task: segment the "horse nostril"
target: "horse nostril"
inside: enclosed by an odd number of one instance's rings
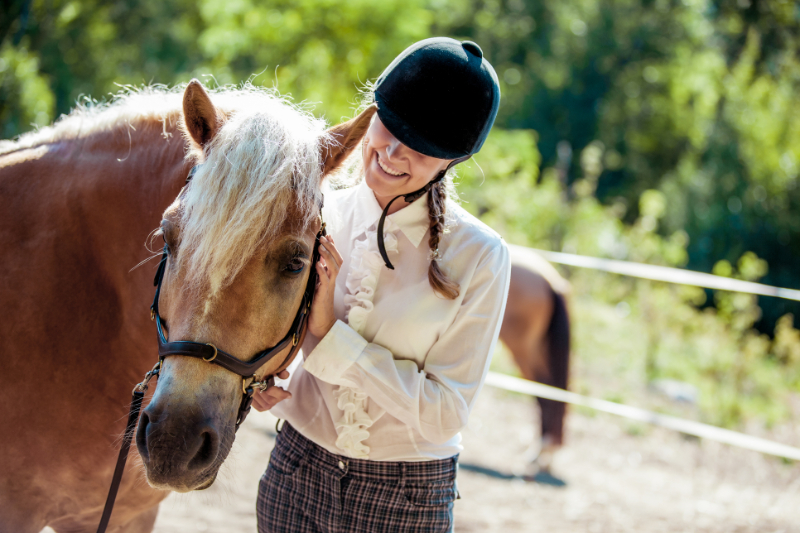
[[[136,442],[137,448],[141,456],[144,461],[149,461],[149,452],[147,446],[147,428],[150,422],[148,414],[145,411],[141,416],[136,435]]]
[[[189,461],[188,470],[202,470],[210,466],[217,457],[219,449],[219,438],[217,432],[212,429],[207,429],[200,434],[201,442],[197,452],[193,458]]]

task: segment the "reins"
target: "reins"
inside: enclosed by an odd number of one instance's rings
[[[165,244],[154,280],[155,292],[153,303],[150,309],[151,319],[155,322],[159,346],[158,351],[159,358],[153,369],[145,375],[143,381],[134,387],[127,423],[111,484],[97,533],[105,533],[112,512],[143,401],[151,379],[159,375],[165,357],[176,355],[199,358],[210,364],[215,364],[242,377],[242,399],[237,415],[235,429],[237,431],[250,412],[254,393],[256,389],[263,391],[274,384],[274,374],[258,382],[255,373],[264,365],[284,350],[290,347],[289,352],[278,367],[282,367],[296,355],[300,348],[300,342],[304,335],[317,281],[316,265],[320,258],[319,250],[320,238],[326,234],[324,221],[316,236],[310,266],[310,271],[306,287],[296,316],[286,336],[274,346],[257,353],[251,360],[246,362],[238,359],[210,343],[199,343],[191,341],[168,341],[163,330],[164,324],[158,309],[159,297],[169,255]],[[186,180],[187,185],[191,180],[199,165],[191,169]]]

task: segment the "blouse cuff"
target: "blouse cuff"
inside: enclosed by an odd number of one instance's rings
[[[307,371],[322,381],[336,385],[343,384],[342,376],[355,362],[367,346],[368,342],[349,326],[338,319],[333,326],[306,358],[302,367]]]

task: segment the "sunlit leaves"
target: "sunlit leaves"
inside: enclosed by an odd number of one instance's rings
[[[31,127],[48,125],[53,119],[55,98],[49,86],[47,77],[41,72],[38,57],[24,48],[15,48],[7,44],[0,47],[0,104],[0,133],[3,138],[10,138],[18,132],[30,129]]]

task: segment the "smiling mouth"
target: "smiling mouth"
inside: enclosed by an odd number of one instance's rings
[[[397,176],[397,177],[401,176],[406,175],[406,173],[398,171],[388,166],[383,162],[378,154],[376,154],[378,164],[383,171],[392,176]]]

